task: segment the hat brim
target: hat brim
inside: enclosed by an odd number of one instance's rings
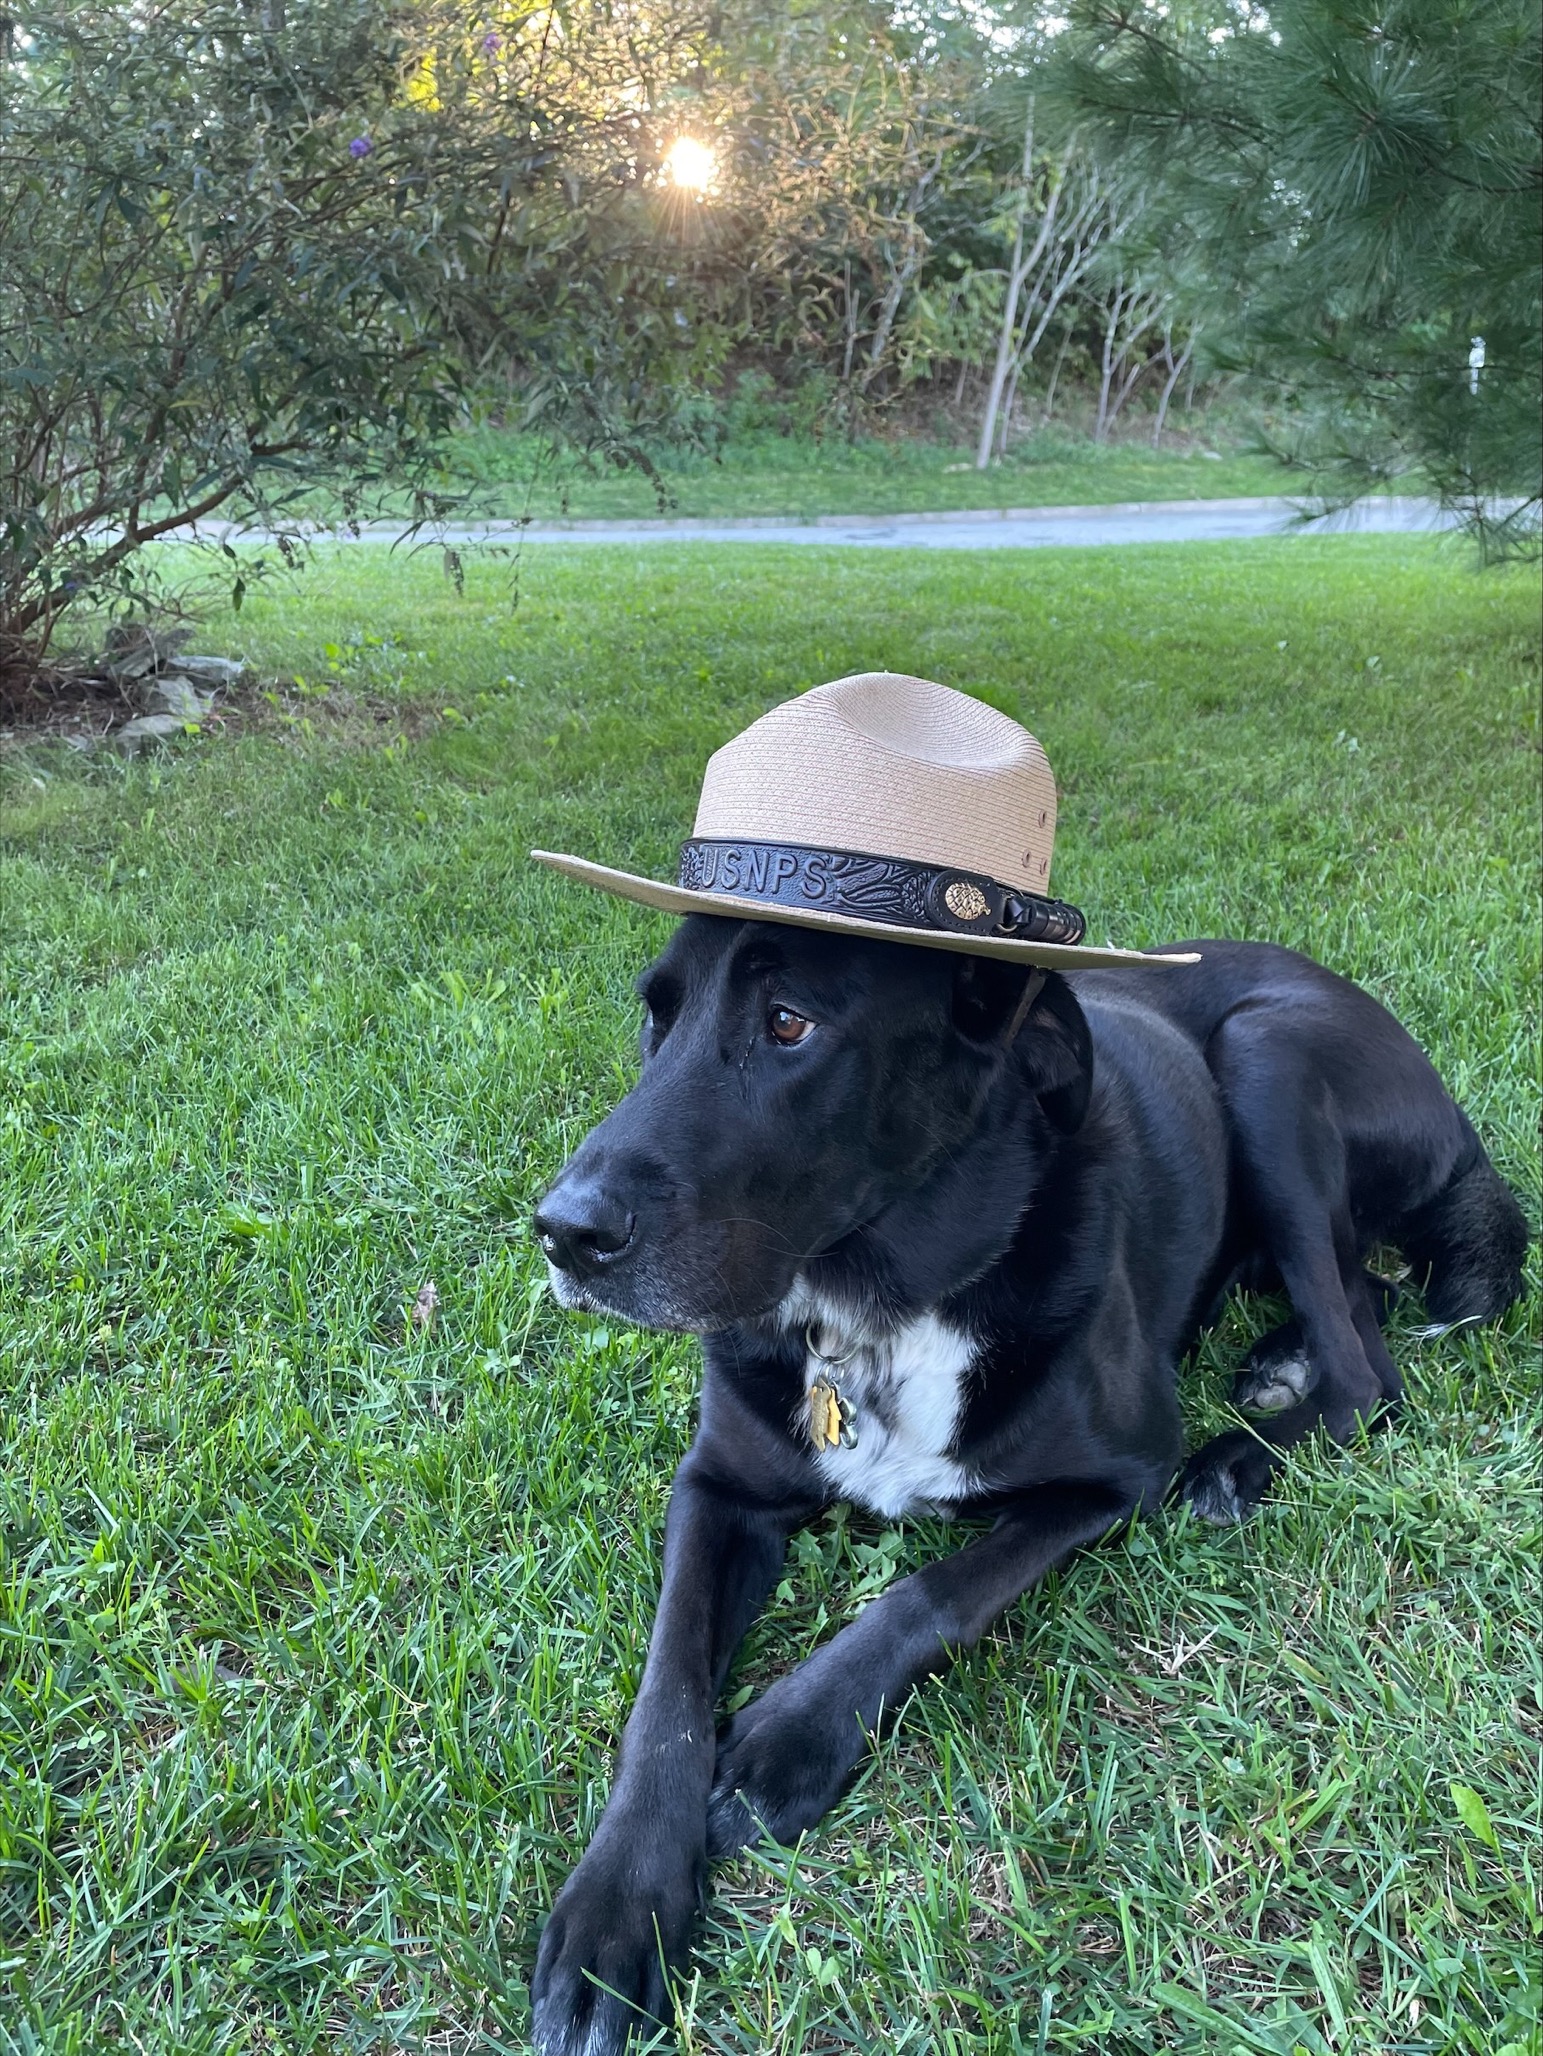
[[[680,915],[699,913],[810,928],[899,944],[995,958],[1057,970],[1188,965],[1201,961],[1197,953],[1156,953],[1081,945],[1067,945],[903,927],[814,909],[802,910],[709,891],[684,888],[616,870],[570,854],[531,850],[531,858],[579,883],[657,910]]]

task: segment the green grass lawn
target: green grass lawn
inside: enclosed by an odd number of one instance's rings
[[[462,598],[430,559],[344,552],[212,631],[264,666],[337,681],[291,729],[199,743],[156,765],[15,755],[5,765],[0,1126],[0,2048],[6,2054],[520,2050],[538,1924],[596,1817],[644,1653],[669,1476],[692,1430],[695,1346],[562,1316],[545,1296],[527,1208],[632,1069],[635,973],[668,924],[566,886],[525,861],[532,842],[661,869],[686,831],[704,754],[781,696],[880,664],[939,677],[1028,718],[1065,790],[1055,883],[1121,943],[1216,932],[1296,943],[1367,983],[1422,1037],[1537,1220],[1538,581],[1418,540],[1362,538],[1035,554],[542,551],[509,609],[507,564],[472,562]],[[1439,2055],[1538,2051],[1536,1294],[1499,1328],[1422,1341],[1417,1305],[1394,1317],[1411,1400],[1402,1422],[1350,1455],[1308,1448],[1252,1523],[1224,1532],[1169,1514],[1066,1569],[910,1706],[849,1797],[804,1848],[740,1861],[718,1877],[684,2016],[689,2051]],[[836,1514],[802,1537],[735,1681],[741,1692],[797,1660],[895,1574],[952,1545],[945,1529]],[[1275,1315],[1256,1300],[1229,1317],[1184,1381],[1192,1435],[1222,1424],[1229,1367]],[[335,718],[342,692],[372,693],[390,719]],[[441,1305],[426,1329],[408,1311],[430,1280]]]
[[[859,440],[763,435],[728,440],[717,456],[677,452],[662,460],[658,487],[638,470],[586,469],[570,459],[555,471],[539,465],[532,440],[485,430],[457,442],[456,467],[479,487],[479,504],[505,516],[604,518],[775,516],[914,512],[1288,494],[1308,487],[1302,475],[1269,457],[1237,450],[1228,439],[1208,454],[1205,446],[1152,448],[1146,440],[1105,444],[1049,430],[1025,438],[985,473],[974,470],[972,449],[923,439]]]

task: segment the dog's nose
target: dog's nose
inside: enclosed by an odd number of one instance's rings
[[[580,1276],[590,1273],[621,1254],[631,1243],[636,1224],[636,1216],[600,1184],[584,1179],[564,1179],[546,1195],[534,1217],[534,1227],[545,1256],[562,1272]]]

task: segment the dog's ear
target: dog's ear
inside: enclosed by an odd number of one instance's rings
[[[1083,1011],[1072,989],[1060,975],[1050,973],[1015,1040],[1020,1060],[1051,1126],[1064,1135],[1075,1134],[1085,1120],[1093,1084],[1094,1057],[1091,1035]]]
[[[992,958],[961,956],[956,970],[953,999],[954,1026],[965,1039],[978,1046],[995,1045],[1017,1063],[1054,1129],[1063,1134],[1075,1133],[1085,1118],[1092,1087],[1093,1055],[1091,1039],[1083,1011],[1063,978]],[[1039,981],[1025,1016],[1019,1018],[1032,981]]]
[[[988,1049],[1002,1044],[1027,993],[1030,982],[1041,975],[1019,965],[987,957],[961,955],[955,958],[952,1006],[953,1025],[965,1040]]]

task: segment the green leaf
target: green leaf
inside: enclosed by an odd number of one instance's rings
[[[1474,1836],[1493,1851],[1499,1854],[1499,1842],[1486,1805],[1479,1793],[1467,1785],[1454,1782],[1449,1787],[1453,1803],[1462,1822]]]

